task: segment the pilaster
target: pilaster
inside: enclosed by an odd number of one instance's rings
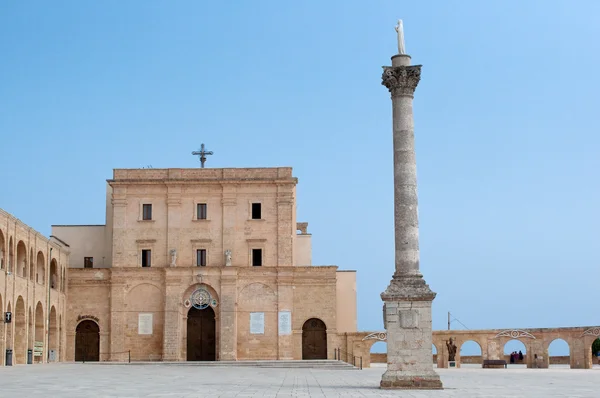
[[[222,245],[221,258],[224,262],[224,253],[227,249],[232,251],[232,265],[239,266],[248,264],[241,264],[247,257],[246,253],[241,251],[244,250],[239,247],[235,247],[236,225],[237,186],[236,184],[222,184],[222,197],[221,201],[222,205]]]
[[[182,213],[181,208],[181,185],[177,184],[177,185],[168,184],[167,187],[168,191],[167,196],[167,246],[165,262],[167,266],[171,264],[171,250],[176,250],[178,258],[180,255],[180,239],[181,217]]]
[[[112,267],[121,267],[126,265],[127,253],[125,248],[126,242],[125,232],[127,227],[127,194],[126,187],[119,186],[114,188],[112,194],[113,218],[112,222],[113,226],[112,253],[113,253],[112,263]]]
[[[293,220],[294,190],[292,184],[278,184],[277,189],[277,266],[292,266],[294,257],[293,237],[295,234],[295,220]]]
[[[183,326],[181,323],[182,316],[181,312],[182,306],[182,300],[181,293],[183,282],[180,277],[168,275],[171,271],[167,269],[165,279],[165,309],[163,331],[163,361],[178,361],[183,359],[180,358],[181,348],[180,344],[182,340],[181,331]]]
[[[126,351],[124,339],[125,337],[125,313],[123,310],[125,303],[125,282],[113,279],[111,282],[110,307],[110,350],[109,361],[123,361],[123,355],[118,354]]]
[[[293,302],[294,298],[293,283],[293,270],[282,268],[278,268],[277,282],[278,294],[278,351],[277,358],[280,360],[290,360],[294,359],[293,344],[293,340],[292,327],[289,335],[283,335],[279,333],[279,314],[283,311],[287,311],[291,312],[290,323],[293,318]]]
[[[237,270],[233,267],[222,267],[221,272],[220,311],[220,354],[219,359],[224,361],[228,360],[233,361],[237,360],[237,319],[236,312],[237,290]]]

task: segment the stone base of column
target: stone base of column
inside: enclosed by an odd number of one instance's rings
[[[384,323],[387,333],[387,370],[383,375],[379,387],[386,389],[444,389],[438,374],[433,370],[432,353],[432,327],[431,306],[436,294],[426,284],[421,275],[401,276],[395,275],[387,289],[380,295],[384,302]]]

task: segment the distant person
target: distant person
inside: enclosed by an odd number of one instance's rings
[[[513,364],[514,364],[515,358],[515,352],[512,352],[510,356],[510,363]]]
[[[519,361],[521,361],[522,362],[524,358],[522,351],[520,350],[518,353]]]

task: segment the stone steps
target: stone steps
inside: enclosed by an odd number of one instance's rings
[[[350,370],[359,369],[352,365],[342,361],[332,360],[260,360],[252,361],[191,361],[169,362],[154,361],[150,362],[133,362],[129,363],[125,362],[86,362],[86,364],[127,365],[146,365],[193,366],[216,367],[249,367],[272,368],[303,368],[316,369],[339,370]]]

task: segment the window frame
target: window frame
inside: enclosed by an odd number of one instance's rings
[[[206,202],[199,202],[197,203],[196,204],[196,220],[207,220],[208,218],[208,207]],[[202,206],[203,208],[203,214],[201,211]],[[200,217],[203,215],[205,217]]]
[[[262,204],[263,203],[258,201],[256,202],[251,202],[250,205],[250,219],[253,220],[263,220]],[[258,207],[258,212],[259,217],[257,218],[253,217],[255,216],[255,205],[259,206]]]
[[[262,248],[251,248],[250,259],[250,265],[253,267],[262,267],[264,264],[264,249]],[[259,251],[260,253],[260,264],[255,264],[255,251]]]
[[[208,253],[207,249],[203,248],[200,248],[196,249],[196,266],[199,267],[207,267]],[[203,260],[205,261],[202,261],[202,253],[204,253],[204,257]],[[204,262],[204,264],[201,263]]]
[[[140,266],[143,268],[151,268],[152,264],[152,249],[141,249],[140,258]],[[148,261],[147,262],[148,265],[144,265],[145,259],[145,252],[147,252]]]
[[[93,263],[93,257],[84,257],[84,267],[82,267],[87,269],[91,268],[94,268]],[[91,266],[87,266],[88,264],[88,259]]]
[[[142,203],[142,209],[141,220],[144,221],[151,221],[153,220],[152,207],[152,203]],[[147,207],[149,210],[149,218],[146,218],[146,211]]]

